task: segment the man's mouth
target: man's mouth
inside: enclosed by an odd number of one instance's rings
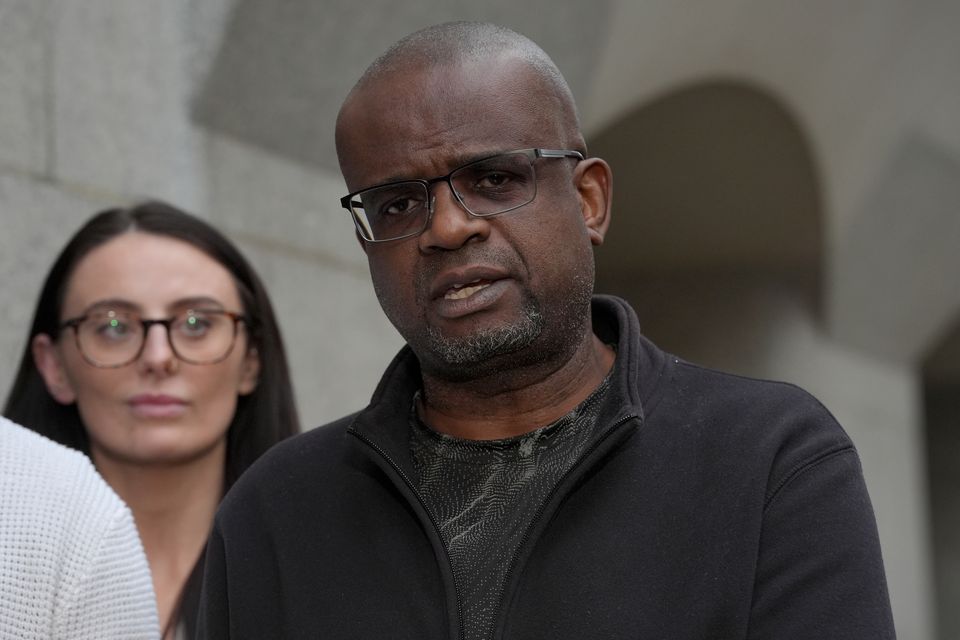
[[[447,300],[459,300],[467,298],[479,291],[487,287],[492,283],[489,280],[477,279],[468,283],[455,283],[446,291],[443,297]]]

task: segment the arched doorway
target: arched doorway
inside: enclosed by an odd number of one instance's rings
[[[820,188],[811,152],[797,121],[774,97],[753,86],[732,82],[708,82],[677,90],[631,112],[589,140],[591,154],[606,158],[614,168],[614,210],[611,234],[598,252],[598,291],[619,294],[635,305],[645,333],[673,353],[707,364],[748,373],[762,373],[766,347],[774,337],[784,313],[818,313],[823,238]]]

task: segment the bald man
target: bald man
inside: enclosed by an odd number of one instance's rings
[[[383,311],[408,343],[389,367],[366,409],[277,446],[240,479],[221,506],[208,550],[201,628],[203,638],[406,638],[413,639],[756,638],[893,638],[892,624],[873,514],[853,444],[828,412],[810,396],[790,385],[752,380],[705,370],[666,354],[641,336],[636,316],[624,300],[594,295],[593,247],[602,244],[610,223],[611,169],[602,159],[588,158],[571,93],[551,60],[533,42],[509,30],[489,24],[455,23],[430,27],[396,43],[367,70],[342,105],[336,128],[338,159],[350,193],[340,201],[353,220]]]

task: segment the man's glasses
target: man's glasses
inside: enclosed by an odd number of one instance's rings
[[[540,158],[574,158],[581,162],[585,157],[578,151],[535,148],[514,151],[475,161],[455,169],[447,175],[425,180],[408,180],[388,183],[354,192],[341,199],[341,205],[349,211],[362,239],[369,242],[384,242],[418,235],[427,228],[433,211],[433,203],[430,193],[431,186],[439,182],[447,182],[454,196],[469,214],[479,217],[488,217],[512,211],[533,201],[537,193],[537,182],[533,163]]]
[[[195,309],[184,311],[166,319],[145,319],[130,311],[112,309],[93,310],[82,316],[65,321],[60,328],[73,328],[77,347],[86,361],[94,366],[104,368],[122,367],[138,359],[144,347],[146,335],[152,325],[162,325],[166,330],[167,338],[172,351],[180,360],[192,364],[213,364],[224,360],[231,352],[236,339],[238,323],[247,321],[243,315],[219,309]]]

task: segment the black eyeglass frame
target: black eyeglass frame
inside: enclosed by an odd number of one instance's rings
[[[186,363],[196,365],[207,365],[219,363],[226,359],[232,352],[235,345],[238,332],[238,324],[242,322],[249,327],[248,317],[243,314],[220,309],[206,309],[196,308],[179,315],[186,315],[192,312],[197,313],[222,315],[231,319],[233,330],[230,345],[224,354],[215,359],[199,361],[186,358],[181,355],[174,344],[171,333],[171,326],[178,316],[156,319],[137,318],[143,329],[141,336],[140,345],[136,352],[130,359],[118,364],[101,364],[92,359],[83,349],[79,336],[79,326],[91,317],[89,313],[63,321],[57,328],[61,331],[68,328],[73,330],[76,347],[85,361],[96,368],[110,369],[124,367],[136,361],[141,356],[146,343],[147,334],[153,325],[160,325],[164,327],[168,343],[173,354],[180,360]]]
[[[492,217],[513,211],[532,202],[537,197],[536,181],[532,197],[527,201],[508,208],[490,213],[480,214],[471,211],[451,181],[453,175],[475,164],[485,162],[500,156],[523,154],[533,163],[538,158],[573,158],[580,162],[586,158],[582,153],[576,150],[562,149],[528,148],[499,153],[474,160],[455,168],[445,175],[427,179],[409,179],[393,181],[369,187],[353,192],[340,199],[341,206],[347,210],[360,236],[364,242],[378,243],[395,241],[419,235],[428,228],[433,212],[432,199],[428,197],[428,209],[423,225],[419,230],[395,237],[384,239],[367,238],[363,228],[354,212],[353,199],[364,192],[402,184],[417,183],[423,185],[429,195],[431,186],[440,182],[446,182],[454,196],[463,208],[469,215],[480,218]],[[361,209],[363,202],[357,202]]]

